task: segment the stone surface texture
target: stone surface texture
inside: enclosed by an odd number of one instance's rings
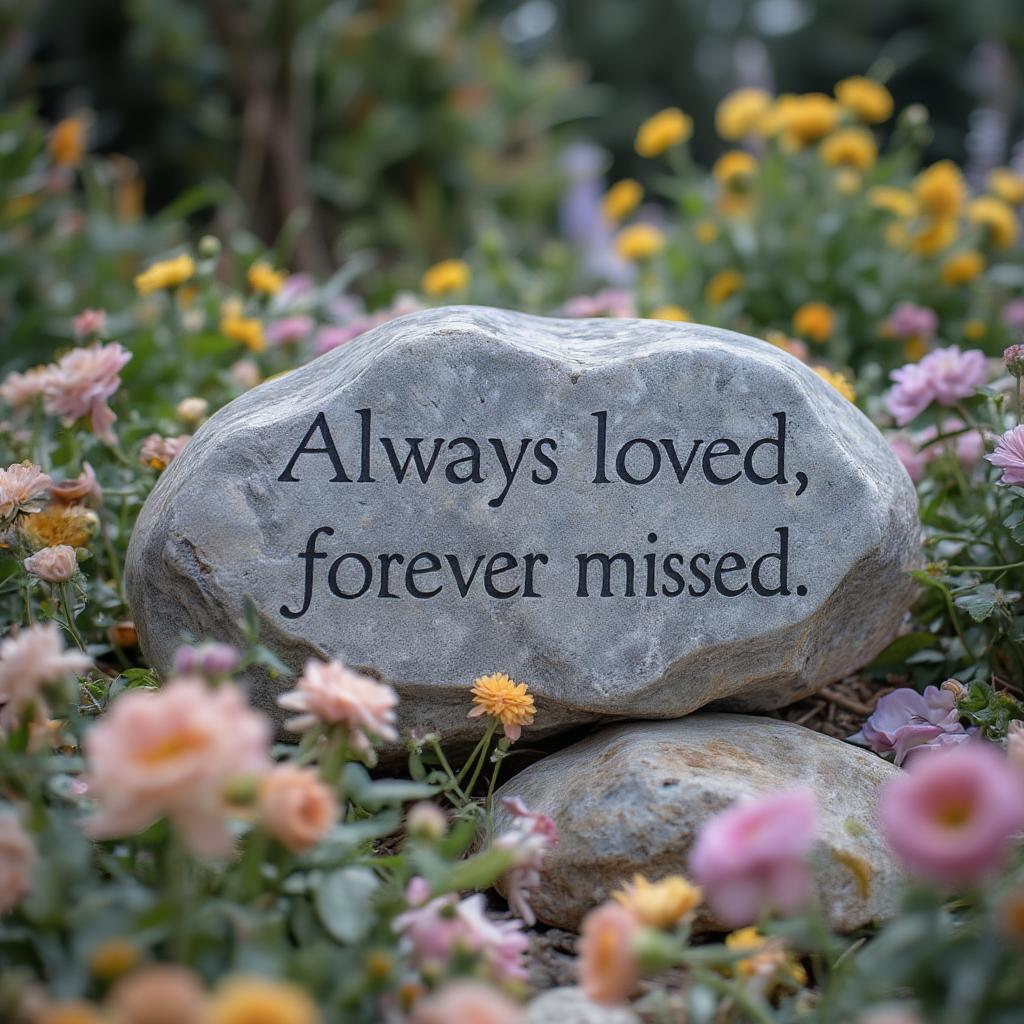
[[[235,641],[245,594],[259,605],[263,640],[296,671],[307,658],[335,656],[396,684],[402,698],[402,724],[429,723],[456,740],[480,731],[465,720],[468,687],[476,675],[501,670],[529,683],[538,700],[537,733],[601,719],[679,717],[709,704],[736,710],[770,709],[806,695],[867,662],[891,640],[914,590],[905,572],[919,557],[917,498],[904,470],[869,420],[799,361],[763,342],[710,327],[653,321],[547,319],[484,308],[452,307],[405,316],[233,401],[209,420],[159,480],[140,515],[126,563],[128,594],[144,652],[154,666],[166,672],[182,634]],[[419,582],[444,582],[443,592],[424,601],[403,590],[404,569],[396,570],[397,599],[380,599],[377,577],[365,597],[344,601],[327,590],[328,565],[346,552],[362,552],[376,568],[379,553],[458,555],[468,570],[481,554],[545,552],[536,598],[493,599],[481,591],[482,569],[467,597],[460,597],[446,569]],[[746,553],[748,569],[724,578],[740,587],[755,556],[779,549],[779,526],[789,530],[789,596],[727,595],[713,587],[705,596],[645,596],[644,554],[682,553],[686,567],[695,553]],[[730,438],[742,452],[710,463],[721,476],[742,469],[743,452],[776,430],[778,412],[786,414],[784,483],[758,484],[744,475],[723,486],[702,475],[702,455],[714,439]],[[629,553],[636,564],[636,596],[599,597],[599,564],[588,597],[578,597],[578,553]],[[501,505],[492,506],[504,480],[491,438],[502,439],[514,459],[522,438],[556,440],[558,476],[545,486],[530,480],[531,470],[547,476],[531,445]],[[395,481],[379,438],[389,437],[404,458],[407,437],[446,439],[433,476]],[[648,439],[661,461],[660,474],[643,486],[614,476],[615,453],[634,437]],[[338,483],[328,454],[302,454],[288,483],[278,479],[321,411],[351,481]],[[482,449],[483,483],[452,484],[440,471],[455,455],[446,444],[459,436],[477,438]],[[335,531],[320,538],[312,602],[304,617],[289,620],[279,610],[302,604],[307,537],[319,525]],[[359,484],[359,409],[371,409],[372,483]],[[598,411],[606,411],[608,484],[595,484]],[[655,456],[638,444],[623,463],[631,477],[645,477]],[[662,439],[673,441],[681,465],[700,444],[684,482],[678,482]],[[254,675],[254,697],[269,709],[281,684]],[[762,445],[753,467],[771,476],[775,448]],[[622,565],[613,566],[612,586],[623,589]],[[522,584],[521,566],[500,581]],[[319,432],[308,445],[324,447]]]
[[[632,723],[610,727],[527,768],[504,785],[497,797],[520,796],[531,810],[551,815],[559,830],[559,843],[546,859],[541,888],[530,901],[540,921],[562,928],[576,928],[584,914],[639,872],[652,879],[685,872],[689,853],[701,824],[736,801],[779,790],[809,785],[818,795],[820,814],[819,839],[811,855],[816,893],[834,927],[845,932],[891,916],[895,909],[901,876],[876,826],[877,788],[900,770],[865,750],[794,724],[760,716],[702,713],[676,721]],[[705,911],[697,920],[698,928],[715,929],[721,925]],[[507,812],[499,809],[495,823],[498,832],[508,825]]]
[[[526,1008],[522,1024],[639,1024],[640,1018],[635,1012],[627,1007],[615,1007],[605,1006],[592,1002],[580,988],[574,986],[553,989],[534,998]]]

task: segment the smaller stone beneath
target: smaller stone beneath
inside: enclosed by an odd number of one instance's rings
[[[530,901],[540,921],[562,928],[577,928],[584,914],[639,873],[651,880],[686,872],[690,850],[702,824],[737,801],[801,786],[813,788],[819,803],[819,836],[811,858],[816,894],[834,929],[848,932],[889,917],[895,909],[901,876],[877,828],[876,809],[879,786],[900,770],[865,750],[791,723],[757,716],[724,714],[696,714],[675,721],[630,723],[605,729],[529,767],[500,788],[498,797],[520,797],[531,810],[552,816],[559,830],[559,843],[546,857],[541,887]],[[726,930],[704,907],[695,921],[699,930]],[[495,818],[498,832],[508,825],[499,803]]]

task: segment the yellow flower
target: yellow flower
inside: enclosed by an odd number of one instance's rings
[[[655,308],[649,313],[648,318],[659,320],[689,322],[693,319],[690,312],[684,308],[673,304],[665,304]]]
[[[868,171],[874,164],[877,157],[877,145],[874,137],[870,131],[858,126],[841,129],[823,140],[820,146],[820,154],[823,161],[827,166],[840,166],[851,167],[861,171]]]
[[[460,259],[448,259],[432,265],[423,275],[421,281],[421,287],[424,293],[431,297],[436,297],[465,290],[468,286],[470,279],[470,270],[467,263]]]
[[[825,381],[832,386],[845,398],[851,402],[854,402],[856,398],[855,392],[850,382],[845,374],[841,372],[834,372],[823,366],[814,367],[814,372]]]
[[[59,166],[75,167],[79,164],[85,152],[86,123],[81,117],[71,117],[61,121],[53,128],[49,140],[49,152],[52,160]]]
[[[704,291],[705,301],[712,305],[720,305],[739,290],[743,283],[743,278],[739,271],[732,269],[725,269],[715,274],[708,282]]]
[[[666,930],[691,915],[702,899],[702,890],[680,875],[673,875],[653,883],[646,880],[643,875],[635,874],[632,882],[613,894],[613,898],[632,912],[642,925]]]
[[[793,318],[793,326],[796,334],[809,339],[820,344],[828,340],[834,330],[835,320],[835,313],[829,305],[822,302],[814,301],[803,304],[795,312]]]
[[[98,944],[92,951],[89,957],[89,968],[93,976],[108,982],[127,973],[137,965],[142,954],[139,948],[132,940],[121,938],[108,940]]]
[[[1017,240],[1019,227],[1016,216],[1012,208],[1001,200],[991,196],[982,196],[972,201],[968,206],[967,215],[969,221],[975,226],[983,229],[994,247],[1000,249],[1011,248]]]
[[[657,228],[649,224],[641,223],[626,227],[620,231],[615,240],[615,248],[622,259],[633,262],[646,260],[658,253],[664,247],[665,241],[664,236]]]
[[[807,359],[807,347],[802,341],[788,337],[784,332],[777,330],[768,330],[763,337],[765,341],[774,346],[803,361]]]
[[[37,549],[65,545],[75,548],[87,545],[98,523],[97,513],[78,505],[55,504],[42,511],[22,517],[19,529],[32,548]]]
[[[788,93],[778,96],[762,117],[758,127],[760,133],[768,137],[773,137],[782,134],[793,111],[799,105],[799,97]]]
[[[942,160],[930,166],[918,174],[913,183],[913,192],[922,209],[936,219],[944,219],[958,216],[963,205],[966,188],[963,177],[959,169],[952,161]]]
[[[967,339],[973,342],[977,342],[983,339],[987,331],[987,324],[982,319],[972,319],[965,322],[964,329],[964,334]]]
[[[534,697],[529,694],[526,682],[517,684],[505,673],[495,673],[476,678],[472,687],[473,702],[475,706],[467,716],[471,718],[487,715],[498,720],[504,727],[505,736],[514,742],[521,734],[521,726],[533,724],[535,712]]]
[[[988,180],[988,188],[997,197],[1012,206],[1019,206],[1024,204],[1024,177],[1014,172],[1011,168],[1001,167],[993,170],[990,174]]]
[[[853,76],[840,81],[835,88],[835,94],[840,104],[852,112],[861,120],[870,123],[880,123],[886,121],[892,114],[894,105],[892,95],[884,85],[872,79],[861,76]]]
[[[139,295],[147,295],[161,289],[177,287],[192,277],[195,272],[195,263],[191,256],[184,254],[155,263],[134,277],[134,284]]]
[[[602,207],[605,216],[609,221],[616,223],[622,220],[635,210],[643,198],[643,187],[634,179],[623,179],[612,186],[603,198]]]
[[[706,218],[697,221],[694,225],[694,236],[698,242],[705,245],[714,243],[719,236],[719,229],[717,223],[713,220]]]
[[[734,932],[726,936],[725,943],[729,950],[740,952],[750,950],[752,954],[737,962],[733,969],[739,976],[746,978],[772,976],[803,986],[807,983],[806,971],[793,955],[787,952],[784,940],[780,937],[767,938],[761,935],[755,927],[751,926]]]
[[[917,201],[911,193],[906,190],[890,186],[875,186],[868,191],[867,198],[870,205],[903,218],[910,218],[916,216],[919,208]]]
[[[971,282],[983,272],[985,265],[984,257],[979,251],[972,249],[967,249],[951,255],[944,261],[941,271],[941,279],[944,284],[951,286],[963,285]]]
[[[252,351],[258,353],[264,351],[266,345],[261,321],[256,318],[230,313],[222,317],[219,325],[221,333],[230,338],[243,344]]]
[[[716,129],[720,137],[733,142],[756,132],[772,105],[772,99],[769,93],[764,90],[755,88],[746,88],[732,92],[720,102],[716,110],[715,119]]]
[[[717,159],[712,168],[712,174],[720,183],[730,186],[750,177],[755,174],[758,168],[758,162],[754,156],[744,150],[733,150],[724,154]]]
[[[273,295],[280,291],[284,284],[286,275],[273,269],[270,264],[264,261],[259,261],[252,264],[248,269],[247,278],[249,285],[254,291],[258,291]]]
[[[781,124],[784,140],[797,147],[817,141],[834,130],[839,120],[840,108],[831,97],[821,93],[810,93],[795,97],[793,102],[787,105],[781,116]]]
[[[958,236],[958,229],[956,220],[949,218],[940,219],[927,221],[923,227],[908,239],[908,244],[910,250],[921,256],[929,256],[942,251],[954,243]]]
[[[716,211],[724,217],[731,218],[737,218],[749,214],[752,208],[754,195],[751,190],[740,190],[733,188],[727,188],[718,197],[715,205]]]
[[[316,1004],[304,990],[292,984],[259,977],[243,977],[229,979],[221,984],[212,998],[205,1020],[207,1024],[319,1024],[321,1017]]]
[[[635,150],[642,157],[657,157],[673,147],[688,140],[692,136],[693,124],[692,119],[678,108],[671,107],[663,110],[643,122],[638,129],[635,140]]]

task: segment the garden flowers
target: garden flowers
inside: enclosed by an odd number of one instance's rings
[[[880,698],[873,713],[860,731],[849,739],[853,742],[862,743],[878,754],[893,754],[895,764],[902,765],[911,753],[967,740],[970,736],[961,724],[955,694],[951,689],[928,686],[922,694],[911,688],[898,689]]]
[[[998,439],[994,453],[984,456],[988,461],[1002,470],[1001,483],[1008,485],[1024,485],[1024,425],[1017,425],[1006,432]]]
[[[13,813],[3,810],[0,814],[0,916],[4,915],[16,905],[31,890],[31,874],[36,858],[34,845]]]
[[[471,718],[486,715],[495,719],[503,725],[505,736],[511,741],[519,740],[523,726],[533,724],[535,712],[534,698],[528,691],[526,683],[516,683],[505,673],[494,673],[475,679],[472,689],[474,707],[467,716]]]
[[[259,794],[261,818],[264,828],[287,847],[295,852],[305,852],[317,844],[327,833],[338,817],[338,805],[333,793],[317,776],[315,771],[287,764],[277,766],[263,778]]]
[[[38,466],[30,463],[11,464],[6,470],[0,468],[0,526],[9,524],[17,516],[24,513],[39,512],[42,506],[38,501],[47,494],[52,482],[50,476],[42,472]]]
[[[250,708],[243,692],[227,682],[213,691],[199,679],[185,677],[170,681],[159,691],[136,690],[122,695],[89,733],[84,744],[88,763],[88,792],[98,807],[85,826],[92,838],[114,838],[139,832],[163,816],[170,819],[193,854],[203,857],[229,857],[234,844],[227,826],[227,793],[231,783],[245,776],[258,777],[267,772],[270,731],[268,718]]]
[[[107,403],[121,384],[119,373],[131,358],[131,354],[116,343],[102,344],[96,343],[88,347],[72,349],[47,371],[43,384],[43,393],[47,412],[60,417],[69,425],[83,416],[90,416],[92,432],[109,446],[116,442],[112,427],[117,417]]]
[[[1003,865],[1009,850],[1011,837],[1024,828],[1024,782],[995,747],[979,742],[923,756],[914,762],[906,773],[888,782],[880,804],[881,821],[889,844],[913,875],[942,884],[972,884],[991,876]]]
[[[673,875],[652,883],[638,873],[625,887],[612,895],[614,900],[631,911],[641,925],[666,930],[691,916],[703,898],[702,890],[680,875]]]
[[[592,1001],[599,1003],[613,1005],[624,1001],[634,990],[639,980],[639,968],[633,948],[640,928],[638,920],[630,910],[616,902],[608,902],[589,912],[583,920],[578,947],[580,985]]]
[[[934,401],[949,407],[973,394],[976,388],[988,379],[987,359],[980,350],[961,351],[956,345],[943,349],[938,349],[925,356],[920,363],[909,364],[892,372],[891,377],[894,385],[886,395],[886,404],[900,427],[910,422]]]
[[[355,750],[368,757],[372,755],[371,740],[395,741],[398,737],[394,725],[397,696],[393,688],[347,668],[336,661],[324,662],[309,660],[295,689],[279,696],[277,704],[286,710],[300,713],[286,722],[287,728],[301,733],[321,724],[329,726],[339,725],[345,728],[347,740]]]
[[[717,916],[732,928],[755,922],[760,914],[769,909],[790,914],[805,904],[809,894],[809,879],[805,859],[815,839],[816,817],[816,799],[810,790],[797,790],[738,805],[708,821],[699,833],[690,858],[691,874],[704,890],[706,900]]]
[[[193,277],[196,269],[194,259],[186,253],[175,257],[156,262],[135,277],[134,282],[136,289],[140,295],[145,296],[159,290],[170,289],[180,286]]]
[[[641,156],[651,158],[659,156],[675,146],[688,140],[692,134],[693,126],[692,119],[676,107],[669,107],[656,114],[641,124],[636,134],[635,145],[636,152]]]

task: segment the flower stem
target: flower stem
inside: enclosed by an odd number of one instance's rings
[[[70,593],[70,584],[65,583],[60,585],[61,602],[62,608],[66,622],[67,629],[77,646],[84,652],[86,651],[85,645],[76,627],[74,618]]]
[[[470,780],[465,789],[466,794],[471,797],[490,749],[490,743],[498,723],[498,719],[490,718],[484,735],[480,745],[481,752],[477,763]]]

